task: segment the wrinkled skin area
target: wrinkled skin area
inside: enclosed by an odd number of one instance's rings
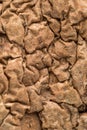
[[[0,130],[87,130],[87,0],[0,0]]]

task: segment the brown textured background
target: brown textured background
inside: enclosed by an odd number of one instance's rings
[[[87,0],[0,0],[0,130],[87,130]]]

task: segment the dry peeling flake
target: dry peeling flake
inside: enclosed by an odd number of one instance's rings
[[[0,130],[87,130],[87,0],[0,0]]]

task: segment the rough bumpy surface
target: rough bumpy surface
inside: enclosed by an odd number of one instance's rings
[[[87,0],[0,0],[0,130],[87,130]]]

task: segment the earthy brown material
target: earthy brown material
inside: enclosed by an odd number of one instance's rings
[[[87,0],[0,0],[0,130],[87,130]]]

